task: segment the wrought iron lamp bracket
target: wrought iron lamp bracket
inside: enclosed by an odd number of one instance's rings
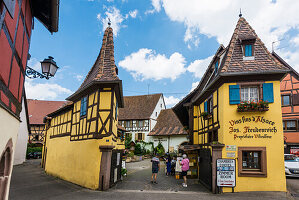
[[[27,77],[31,79],[36,78],[42,78],[40,79],[44,78],[49,79],[49,77],[42,74],[27,66],[25,70],[25,73]]]

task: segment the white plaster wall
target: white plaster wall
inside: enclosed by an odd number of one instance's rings
[[[153,112],[150,117],[150,132],[153,129],[157,122],[156,120],[159,115],[161,111],[161,110],[166,109],[166,108],[163,95],[161,95],[160,99],[159,99],[157,104]],[[157,116],[156,114],[157,112]]]
[[[29,132],[28,134],[27,120],[24,101],[23,99],[22,106],[22,110],[20,114],[21,124],[20,122],[20,127],[17,139],[15,151],[14,161],[14,165],[18,165],[23,163],[24,161],[25,163],[28,138]]]
[[[1,107],[0,108],[0,153],[0,157],[4,151],[4,149],[6,146],[9,139],[12,139],[13,144],[12,161],[10,162],[13,162],[16,143],[17,137],[19,130],[20,123],[19,120],[18,120]],[[11,167],[10,175],[7,187],[8,187],[8,191],[6,194],[6,198],[4,199],[8,199],[8,195],[10,183],[12,169]]]
[[[169,151],[168,146],[169,144],[169,147],[173,147],[175,151],[177,151],[181,143],[186,142],[188,141],[187,136],[183,135],[185,136],[149,136],[150,140],[150,141],[154,142],[154,147],[156,147],[158,145],[159,141],[160,140],[165,150],[165,152],[167,152]]]

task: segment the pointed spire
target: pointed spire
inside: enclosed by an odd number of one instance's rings
[[[114,53],[113,30],[110,26],[109,26],[105,30],[102,42],[102,46],[99,54],[92,68],[91,68],[83,82],[79,88],[71,97],[76,95],[86,88],[90,86],[92,83],[111,82],[117,82],[121,79],[117,76],[118,72],[118,69],[116,65],[115,66]]]

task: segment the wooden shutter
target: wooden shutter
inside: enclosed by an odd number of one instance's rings
[[[269,103],[273,103],[274,102],[273,87],[273,83],[264,83],[263,86],[263,100],[269,102]]]
[[[299,105],[299,94],[293,94],[293,105]]]
[[[240,86],[238,85],[229,85],[229,98],[230,104],[239,104],[240,102]]]
[[[135,142],[138,141],[138,133],[135,133]]]
[[[8,11],[11,17],[14,18],[15,5],[16,1],[17,0],[3,0],[4,4]]]
[[[204,112],[207,112],[208,110],[208,102],[206,102],[208,101],[204,102]]]

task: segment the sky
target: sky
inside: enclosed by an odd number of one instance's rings
[[[40,71],[40,62],[49,55],[53,56],[59,68],[55,76],[49,80],[41,79],[25,79],[25,86],[27,99],[53,100],[64,100],[79,88],[85,77],[93,65],[100,51],[104,31],[108,25],[108,18],[110,18],[114,36],[114,44],[115,62],[119,69],[119,77],[123,83],[123,90],[124,96],[142,95],[156,93],[163,93],[166,105],[170,108],[197,86],[217,49],[221,44],[227,46],[237,23],[241,7],[243,16],[253,28],[269,50],[273,50],[299,72],[299,17],[298,13],[299,0],[183,0],[61,0],[59,10],[59,31],[51,35],[41,23],[35,19],[29,52],[31,56],[28,66]]]

